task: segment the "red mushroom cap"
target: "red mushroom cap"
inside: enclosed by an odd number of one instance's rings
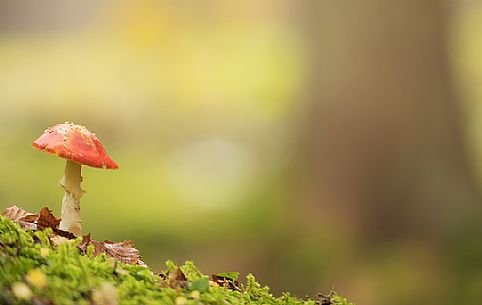
[[[43,134],[36,140],[32,143],[32,147],[45,152],[56,155],[65,159],[81,164],[97,168],[118,169],[117,163],[109,157],[96,135],[83,126],[68,122],[56,125],[45,130]]]

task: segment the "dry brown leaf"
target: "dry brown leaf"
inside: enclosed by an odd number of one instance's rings
[[[145,263],[140,260],[139,250],[133,247],[133,241],[114,242],[106,240],[102,242],[90,239],[90,234],[83,236],[83,239],[81,243],[78,247],[83,253],[85,253],[89,245],[93,245],[94,249],[93,254],[95,257],[101,253],[106,253],[107,256],[112,257],[118,261],[127,264],[135,264],[139,265],[146,266]]]
[[[47,207],[42,208],[38,214],[29,213],[22,209],[16,206],[12,206],[4,211],[2,215],[18,223],[23,229],[42,230],[46,228],[52,228],[52,233],[48,236],[54,245],[58,245],[62,243],[67,242],[76,238],[76,236],[69,232],[58,229],[61,220],[55,217]],[[84,236],[82,241],[77,247],[85,254],[88,246],[92,244],[94,248],[93,256],[97,256],[101,253],[106,253],[106,255],[115,259],[120,262],[127,264],[134,264],[148,267],[140,258],[139,250],[133,247],[133,241],[114,242],[106,240],[102,242],[90,239],[90,234]]]
[[[168,279],[171,281],[187,281],[187,279],[185,275],[180,268],[175,268],[177,269],[173,272],[170,272],[168,275]]]
[[[69,232],[58,229],[61,219],[55,217],[50,210],[46,207],[45,207],[40,210],[38,218],[36,222],[39,227],[39,229],[52,228],[53,232],[62,237],[64,237],[70,239],[75,239],[76,237],[75,235]]]
[[[167,287],[175,289],[181,288],[185,288],[188,286],[188,282],[186,277],[185,275],[180,268],[176,268],[176,270],[171,271],[166,274],[162,273],[158,275],[164,280],[160,283],[162,287]]]
[[[138,264],[140,257],[139,250],[133,247],[133,241],[113,242],[107,240],[102,243],[105,249],[105,251],[108,255],[113,257],[123,263],[130,264]]]
[[[28,222],[18,221],[17,222],[20,226],[22,228],[28,230],[37,230],[39,229],[37,225],[38,224]]]
[[[85,234],[82,238],[82,241],[77,247],[81,252],[85,254],[87,250],[87,248],[91,241],[90,237],[90,233],[86,235]]]
[[[28,223],[33,223],[37,219],[38,215],[31,213],[27,212],[24,210],[14,205],[14,206],[7,208],[3,213],[2,211],[2,215],[8,218],[13,221],[20,221]]]
[[[37,224],[41,227],[46,228],[58,229],[61,220],[56,218],[47,207],[45,207],[40,210],[39,215],[37,220]]]
[[[76,236],[72,233],[58,229],[53,229],[53,233],[54,232],[58,235],[65,238],[72,239],[76,239]]]
[[[240,290],[239,283],[239,281],[231,279],[227,277],[215,274],[212,274],[211,276],[212,282],[218,285],[219,286],[227,288],[231,290]]]

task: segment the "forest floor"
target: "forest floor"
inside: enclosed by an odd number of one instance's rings
[[[37,214],[29,213],[15,206],[6,210],[0,218],[0,304],[11,305],[31,304],[38,305],[122,305],[165,304],[186,305],[203,304],[236,305],[240,304],[305,305],[354,305],[333,292],[327,295],[319,295],[317,299],[301,299],[286,293],[278,297],[273,296],[267,287],[261,286],[250,273],[243,284],[239,282],[237,272],[222,273],[209,276],[202,274],[191,261],[177,267],[173,262],[166,262],[166,270],[159,273],[151,271],[140,258],[139,252],[130,241],[116,242],[91,240],[89,235],[77,238],[70,233],[58,229],[59,221],[46,207]]]

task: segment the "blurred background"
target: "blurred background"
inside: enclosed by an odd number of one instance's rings
[[[285,290],[302,297],[335,289],[357,304],[480,304],[482,300],[482,77],[482,1],[378,0],[300,1],[296,0],[200,1],[29,1],[0,0],[0,209],[15,204],[34,212],[47,205],[59,216],[63,191],[56,185],[63,173],[64,161],[30,148],[30,144],[49,126],[70,120],[96,131],[109,154],[121,165],[118,172],[83,167],[85,195],[81,203],[84,230],[100,240],[133,239],[147,263],[155,269],[162,269],[164,260],[194,260],[205,273],[231,271],[252,272],[277,295]]]

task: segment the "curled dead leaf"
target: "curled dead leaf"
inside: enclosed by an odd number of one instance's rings
[[[93,254],[95,257],[101,253],[106,253],[107,256],[112,257],[118,261],[127,264],[134,264],[138,265],[147,266],[140,258],[139,250],[134,247],[132,241],[128,240],[120,242],[114,242],[106,240],[102,242],[90,239],[90,234],[87,235],[83,236],[83,239],[81,243],[78,247],[83,253],[86,253],[88,246],[92,245],[94,249]]]
[[[167,288],[167,287],[175,289],[180,288],[184,288],[188,287],[188,283],[189,283],[185,275],[181,269],[180,268],[176,268],[176,269],[167,273],[163,273],[159,275],[165,280],[161,282],[162,286]]]
[[[37,222],[38,225],[43,228],[47,228],[58,229],[61,220],[56,218],[47,207],[45,207],[40,210]]]
[[[30,213],[14,205],[14,206],[7,208],[3,213],[2,211],[2,215],[10,219],[10,220],[19,222],[20,221],[28,223],[34,223],[38,216],[37,214]]]
[[[16,206],[12,206],[5,210],[2,215],[18,223],[23,229],[42,230],[48,228],[52,228],[52,233],[48,236],[53,245],[58,245],[65,242],[76,239],[75,235],[66,231],[60,230],[59,226],[61,219],[57,218],[52,214],[51,210],[46,207],[42,208],[38,214],[29,213],[22,209]],[[95,256],[105,252],[107,256],[111,257],[120,262],[127,264],[133,264],[148,267],[140,258],[139,250],[133,246],[133,242],[128,240],[120,242],[114,242],[107,240],[103,242],[92,240],[89,234],[84,236],[82,241],[78,246],[79,250],[85,254],[89,245],[94,247],[93,255]]]
[[[87,248],[90,243],[91,239],[90,238],[90,233],[86,235],[85,234],[82,238],[82,242],[76,247],[84,254],[87,252]]]
[[[40,229],[51,228],[57,235],[70,239],[75,239],[76,237],[75,235],[70,232],[65,231],[58,229],[61,219],[56,217],[52,214],[51,210],[46,207],[45,207],[40,210],[37,220],[35,221],[40,228]]]
[[[170,272],[168,275],[168,279],[171,281],[187,281],[187,279],[185,275],[180,268],[175,268],[177,269],[173,272]]]
[[[37,225],[38,224],[28,222],[18,221],[17,222],[23,229],[32,230],[37,230],[39,229]]]

